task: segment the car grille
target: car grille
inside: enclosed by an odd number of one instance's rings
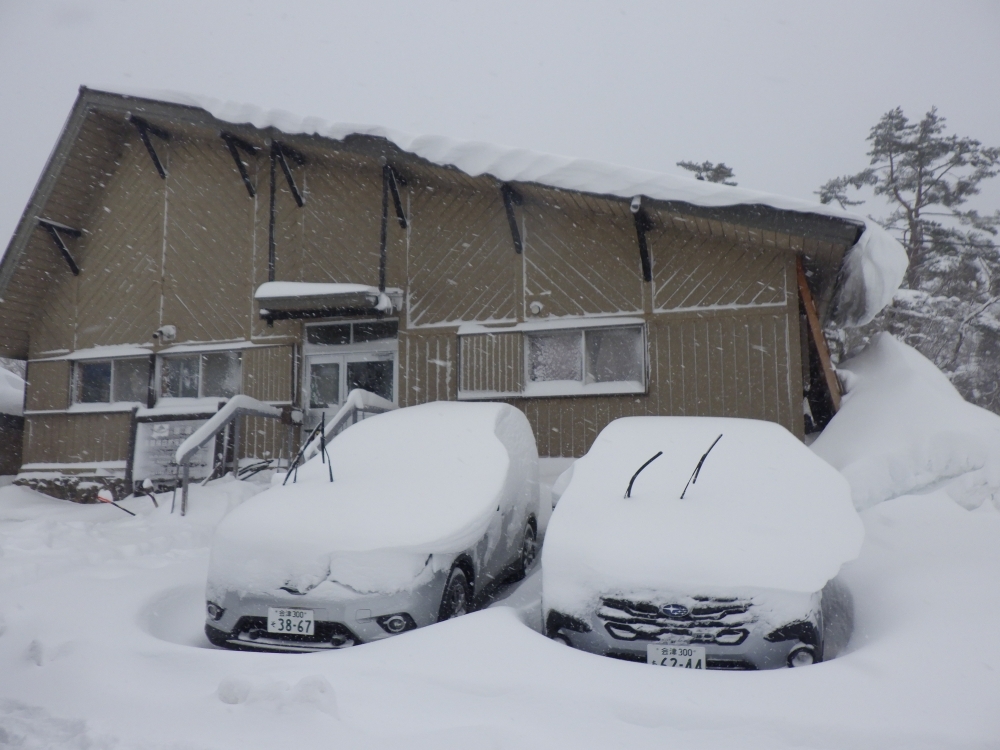
[[[684,604],[657,605],[653,603],[606,597],[597,612],[606,630],[613,638],[623,641],[659,641],[682,644],[703,644],[735,646],[741,644],[749,634],[749,627],[756,621],[751,600],[732,597],[714,597],[699,596],[684,598]]]
[[[240,618],[230,637],[230,641],[235,641],[242,645],[264,648],[271,646],[279,648],[294,648],[306,650],[337,649],[359,644],[363,641],[343,624],[335,622],[315,621],[313,635],[306,635],[286,633],[267,633],[267,619],[263,617],[244,616]]]

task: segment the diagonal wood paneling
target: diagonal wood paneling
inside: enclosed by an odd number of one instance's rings
[[[462,191],[447,189],[438,184],[418,182],[409,191],[411,198],[411,226],[407,261],[409,302],[409,327],[416,327],[461,321],[511,320],[515,317],[517,255],[514,250],[499,189],[466,190]]]
[[[250,330],[246,301],[252,300],[252,269],[254,203],[241,182],[233,177],[235,166],[223,142],[175,138],[171,145],[168,181],[167,244],[163,323],[177,325],[179,341],[219,341],[249,338]]]
[[[693,309],[711,307],[737,307],[767,305],[785,305],[788,294],[785,265],[791,253],[774,245],[752,244],[721,233],[697,233],[677,228],[669,224],[664,227],[659,226],[647,234],[653,267],[654,307],[656,311]]]
[[[142,143],[134,132],[126,140],[117,169],[108,181],[104,192],[88,223],[88,234],[83,238],[79,261],[81,272],[77,286],[77,324],[75,348],[151,341],[152,334],[159,324],[160,284],[163,247],[164,182],[158,175]],[[156,149],[162,160],[170,157],[166,144],[156,143]]]
[[[588,197],[589,201],[604,203],[602,212],[586,210],[568,196],[557,191],[536,191],[544,195],[545,200],[528,200],[524,206],[525,238],[524,262],[525,272],[525,308],[535,301],[543,305],[543,316],[561,316],[594,314],[633,313],[642,312],[644,290],[634,221],[626,204]]]
[[[362,283],[372,285],[378,284],[382,178],[380,165],[374,159],[365,159],[349,154],[339,154],[327,158],[311,157],[305,169],[306,190],[302,252],[297,281]],[[394,218],[388,235],[398,243],[402,235]]]

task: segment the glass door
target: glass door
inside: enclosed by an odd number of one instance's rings
[[[344,355],[323,354],[307,356],[305,373],[306,379],[305,388],[306,402],[306,426],[310,429],[318,423],[324,412],[328,420],[333,417],[341,407],[345,395],[343,391],[344,383],[345,359]]]

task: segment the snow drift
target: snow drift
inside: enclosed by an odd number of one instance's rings
[[[0,413],[17,416],[23,416],[25,381],[16,374],[0,367]]]
[[[527,503],[537,515],[537,452],[531,428],[522,412],[506,404],[434,402],[370,417],[338,435],[328,446],[330,468],[318,454],[298,471],[297,483],[274,487],[248,501],[222,520],[213,542],[208,586],[248,592],[270,592],[290,583],[302,592],[328,579],[362,592],[391,592],[408,588],[423,573],[430,553],[458,553],[480,540],[498,507],[505,511],[516,503]]]
[[[974,508],[991,498],[1000,508],[1000,416],[966,402],[942,372],[920,353],[886,333],[879,333],[859,355],[837,367],[847,389],[841,409],[811,447],[816,454],[841,471],[851,485],[855,505],[859,510],[898,496],[940,488],[963,507]]]
[[[572,477],[551,518],[542,555],[545,607],[568,613],[586,612],[600,594],[663,590],[700,594],[708,590],[776,589],[807,594],[818,592],[860,549],[863,533],[846,481],[783,428],[770,422],[737,419],[674,417],[637,417],[615,420],[600,433],[590,451],[573,465]],[[709,454],[697,479],[679,499],[701,456],[721,433],[722,437]],[[624,496],[633,473],[658,451],[664,452],[636,477],[629,499]]]

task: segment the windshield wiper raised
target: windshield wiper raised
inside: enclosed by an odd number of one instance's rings
[[[722,435],[721,433],[715,440],[709,448],[702,456],[699,461],[680,496],[680,499],[684,499],[686,491],[691,484],[695,484],[706,459],[711,451],[721,439]]]
[[[635,480],[642,471],[656,459],[664,453],[659,451],[639,468],[632,477],[629,483],[624,498],[630,498],[631,489]]]

